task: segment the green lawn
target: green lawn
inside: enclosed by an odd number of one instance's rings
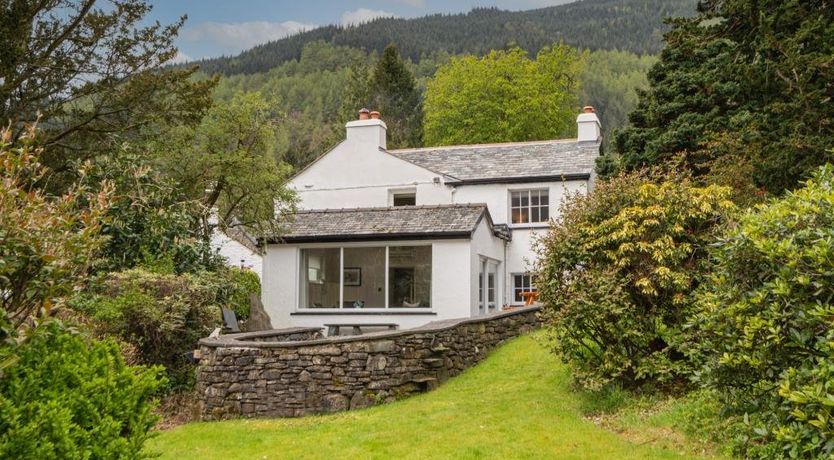
[[[299,419],[245,420],[189,424],[161,433],[148,443],[149,452],[160,453],[163,459],[315,459],[337,458],[386,459],[473,458],[519,459],[562,458],[600,459],[694,458],[695,448],[681,435],[668,427],[650,423],[643,427],[631,421],[628,432],[618,434],[599,427],[582,417],[580,398],[570,389],[568,372],[554,357],[531,337],[522,337],[503,346],[480,365],[449,381],[433,392],[375,408],[332,415]]]

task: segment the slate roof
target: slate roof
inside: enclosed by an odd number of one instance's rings
[[[529,182],[538,180],[580,180],[587,179],[593,171],[600,144],[596,142],[579,142],[575,140],[557,140],[495,144],[468,145],[396,150],[388,150],[390,154],[434,172],[448,176],[453,184],[456,180],[462,184],[518,182]]]
[[[384,240],[442,238],[469,238],[481,220],[485,217],[492,228],[492,223],[486,204],[454,204],[447,205],[413,206],[342,209],[307,210],[298,210],[291,222],[286,225],[284,233],[279,237],[266,239],[267,243],[288,242],[286,243]],[[495,232],[496,236],[507,238],[503,233]]]

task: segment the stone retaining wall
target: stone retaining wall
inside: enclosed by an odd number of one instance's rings
[[[502,342],[538,327],[538,307],[527,307],[474,318],[433,322],[414,329],[310,340],[320,333],[316,328],[302,328],[230,335],[201,340],[196,386],[202,417],[207,420],[234,417],[294,417],[362,408],[432,389],[440,383],[481,361],[489,351]]]

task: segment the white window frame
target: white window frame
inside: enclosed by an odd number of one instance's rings
[[[388,205],[391,207],[395,206],[394,201],[395,196],[402,195],[414,195],[415,205],[417,204],[417,191],[416,187],[411,187],[409,188],[394,188],[388,190]]]
[[[517,276],[525,277],[529,277],[529,283],[525,286],[523,278],[522,277],[522,281],[521,292],[537,291],[536,285],[534,281],[534,274],[527,272],[517,272],[511,274],[511,303],[514,305],[521,305],[525,303],[524,299],[518,300],[516,298],[516,285],[515,281]]]
[[[497,260],[481,256],[478,268],[478,312],[484,314],[498,310],[499,290],[499,279],[498,274],[501,263]],[[490,275],[494,283],[490,289],[489,282]],[[490,302],[490,293],[492,293],[492,299]]]
[[[508,222],[511,227],[538,227],[547,226],[552,215],[551,208],[550,189],[547,187],[531,187],[533,188],[515,189],[508,190]],[[532,218],[532,210],[534,207],[539,209],[540,217],[542,209],[546,209],[548,214],[547,219],[538,221],[520,222],[519,223],[513,222],[513,209],[527,209],[528,218]],[[526,207],[513,207],[513,194],[523,194],[527,193],[527,203]],[[549,204],[532,206],[532,192],[537,192],[541,199],[541,193],[545,192]]]

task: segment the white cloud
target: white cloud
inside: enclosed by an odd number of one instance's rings
[[[187,54],[179,50],[178,50],[174,57],[167,63],[172,64],[180,64],[188,62],[193,60],[193,58]]]
[[[345,11],[341,16],[341,24],[346,26],[349,25],[356,25],[364,23],[376,18],[385,17],[398,17],[394,13],[381,10],[372,10],[364,8],[360,8],[352,11]]]
[[[424,8],[426,4],[425,0],[394,0],[395,2],[409,6],[417,8]]]
[[[253,46],[282,38],[297,32],[314,28],[315,24],[306,24],[294,21],[277,22],[257,21],[233,23],[204,22],[184,30],[181,35],[182,39],[189,42],[199,42],[204,45],[209,44],[214,44],[224,52],[233,52],[249,48]]]

